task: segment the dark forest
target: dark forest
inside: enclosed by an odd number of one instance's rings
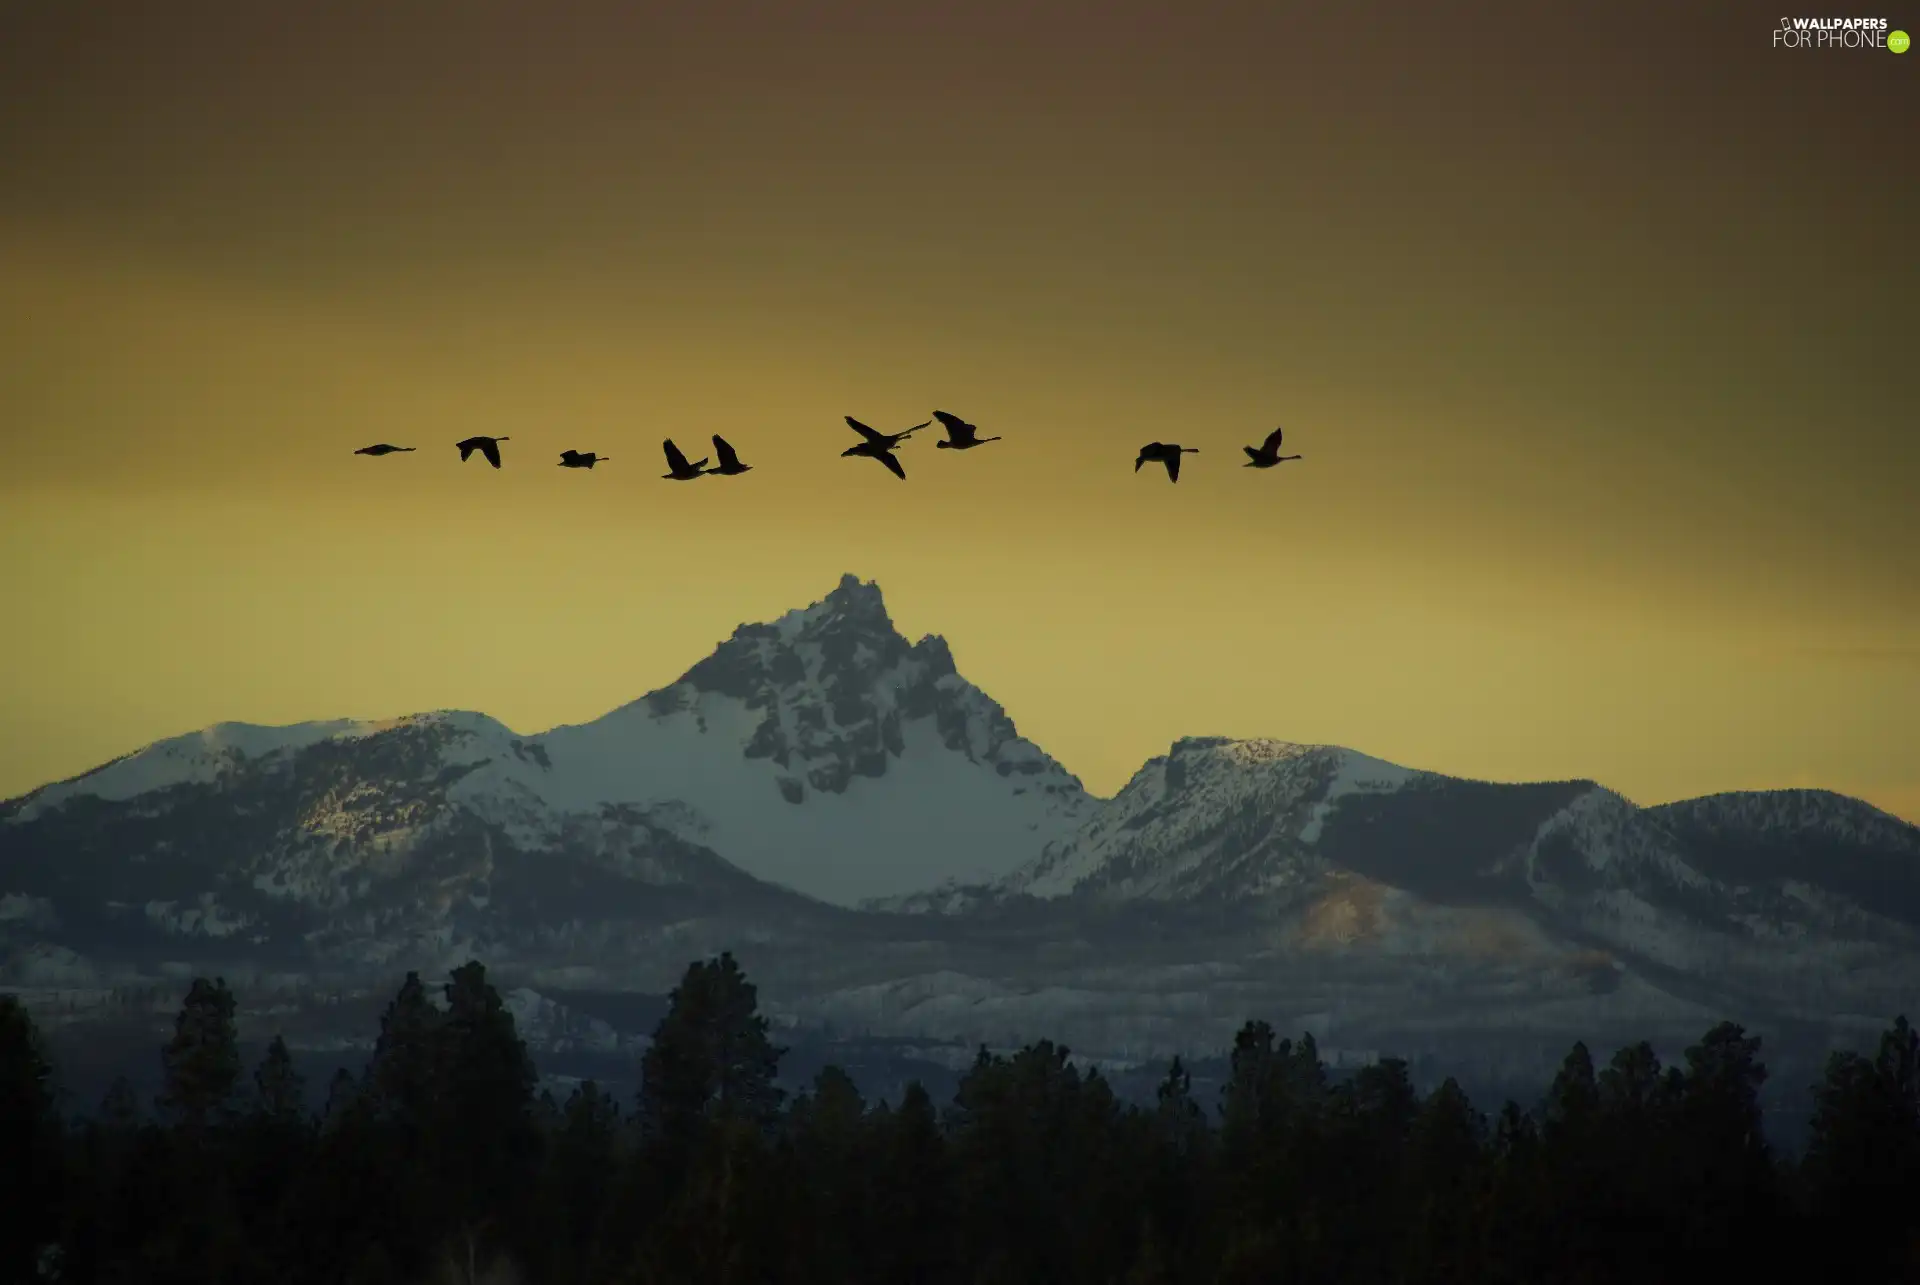
[[[1759,1038],[1723,1022],[1666,1068],[1644,1042],[1597,1060],[1577,1043],[1537,1102],[1478,1109],[1451,1079],[1423,1096],[1397,1059],[1332,1076],[1313,1045],[1249,1021],[1236,1037],[1218,1101],[1199,1101],[1175,1058],[1150,1106],[1122,1102],[1103,1078],[1045,1040],[1005,1057],[984,1050],[944,1106],[913,1085],[894,1102],[865,1102],[853,1080],[832,1066],[791,1096],[777,1084],[780,1058],[747,977],[728,954],[689,966],[628,1086],[583,1083],[563,1102],[542,1091],[528,1050],[480,963],[453,970],[438,998],[412,973],[387,1007],[365,1072],[338,1071],[316,1116],[285,1044],[276,1036],[257,1068],[242,1065],[232,993],[221,980],[195,980],[162,1050],[163,1089],[147,1104],[123,1080],[90,1110],[71,1111],[28,1012],[10,996],[0,1007],[0,1281],[413,1284],[417,1282],[903,1285],[1185,1285],[1287,1282],[1439,1285],[1443,1282],[1920,1281],[1920,1038],[1902,1016],[1868,1053],[1835,1052],[1814,1092],[1818,1104],[1804,1155],[1778,1155],[1765,1136],[1757,1094],[1766,1077]]]

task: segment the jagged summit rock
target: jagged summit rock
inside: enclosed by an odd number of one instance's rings
[[[810,676],[845,690],[873,675],[912,657],[953,673],[952,657],[943,640],[927,637],[917,646],[898,633],[888,613],[879,586],[848,574],[821,601],[789,612],[772,622],[742,624],[712,654],[688,670],[672,688],[689,688],[750,701],[766,701],[769,691],[807,681]]]
[[[879,586],[848,574],[825,598],[769,622],[744,625],[676,682],[601,720],[607,731],[643,718],[655,727],[693,727],[701,743],[763,768],[730,803],[711,796],[706,784],[727,777],[716,769],[679,777],[674,788],[738,836],[741,863],[753,872],[846,904],[911,891],[997,866],[1003,874],[1071,831],[1094,806],[1079,780],[1021,735],[1002,707],[959,675],[948,642],[933,634],[911,643],[894,628]],[[565,754],[571,728],[542,738],[550,753]],[[762,797],[776,797],[785,806],[759,813]]]
[[[882,778],[907,751],[908,730],[927,721],[943,749],[1005,777],[1034,778],[1033,790],[1062,800],[1070,811],[1083,792],[1077,781],[1021,737],[1001,707],[959,676],[947,641],[931,634],[912,644],[894,628],[878,585],[848,575],[822,600],[768,623],[744,625],[673,685],[645,698],[656,718],[699,707],[704,699],[731,700],[760,715],[743,755],[771,760],[782,769],[781,788],[790,803],[801,803],[809,790],[841,795],[855,777]]]

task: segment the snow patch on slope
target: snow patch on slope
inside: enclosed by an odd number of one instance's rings
[[[1540,868],[1542,847],[1558,836],[1568,838],[1582,855],[1586,868],[1608,886],[1649,877],[1673,888],[1705,889],[1712,882],[1686,862],[1664,829],[1649,823],[1643,810],[1615,792],[1596,785],[1554,813],[1541,825],[1527,853],[1529,879],[1539,896],[1546,874]]]
[[[1003,890],[1050,900],[1099,885],[1102,892],[1128,896],[1254,895],[1295,887],[1311,874],[1299,858],[1299,844],[1316,842],[1328,817],[1345,796],[1396,790],[1425,774],[1340,748],[1267,739],[1185,738],[1142,767],[1121,791],[1070,838],[1050,846],[1038,861],[1004,880]]]
[[[238,915],[219,903],[212,893],[203,893],[190,903],[156,900],[147,902],[143,908],[145,919],[156,927],[172,934],[221,938],[232,936],[247,928],[251,922],[244,916]]]
[[[1299,834],[1300,841],[1317,843],[1325,822],[1342,798],[1355,794],[1392,792],[1419,778],[1422,773],[1347,749],[1333,749],[1339,763],[1334,777],[1320,801],[1315,804]]]
[[[1013,793],[996,770],[947,750],[931,718],[902,722],[903,753],[889,758],[883,778],[854,777],[843,792],[808,790],[800,803],[790,802],[780,783],[792,774],[769,758],[749,758],[742,753],[764,716],[733,697],[702,692],[671,714],[655,715],[644,702],[628,706],[592,723],[563,728],[538,739],[546,764],[507,752],[452,786],[449,798],[539,844],[552,841],[565,817],[598,813],[606,804],[638,807],[688,841],[710,848],[756,877],[847,905],[865,896],[907,893],[951,877],[988,879],[1002,874],[1074,823],[1044,792]]]
[[[239,763],[304,748],[328,739],[370,735],[410,720],[363,721],[342,719],[275,726],[230,722],[216,724],[202,730],[166,739],[72,779],[46,786],[30,795],[13,820],[25,821],[80,796],[118,802],[179,785],[216,782]]]

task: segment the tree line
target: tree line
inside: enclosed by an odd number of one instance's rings
[[[1806,1153],[1790,1161],[1771,1150],[1762,1128],[1760,1038],[1722,1022],[1668,1067],[1642,1042],[1599,1065],[1576,1043],[1539,1101],[1483,1115],[1451,1079],[1423,1096],[1397,1059],[1333,1077],[1308,1036],[1295,1041],[1254,1020],[1237,1033],[1217,1103],[1198,1101],[1180,1059],[1173,1059],[1151,1105],[1131,1105],[1047,1040],[1001,1056],[983,1049],[944,1108],[913,1084],[894,1102],[869,1102],[837,1067],[790,1096],[753,987],[730,954],[690,965],[641,1059],[631,1098],[588,1080],[561,1103],[542,1091],[526,1046],[479,962],[452,971],[438,1003],[411,973],[384,1012],[372,1058],[360,1074],[337,1071],[318,1115],[279,1036],[250,1075],[238,1052],[234,996],[221,980],[194,980],[162,1052],[163,1088],[146,1104],[122,1081],[85,1117],[62,1118],[47,1057],[27,1011],[0,995],[0,1280],[213,1285],[256,1281],[405,1285],[433,1281],[688,1285],[1236,1285],[1285,1281],[1415,1285],[1845,1279],[1920,1282],[1920,1038],[1902,1016],[1870,1054],[1835,1052],[1815,1090],[1818,1108]]]

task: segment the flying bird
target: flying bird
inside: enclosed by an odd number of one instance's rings
[[[460,453],[460,459],[464,463],[477,449],[496,470],[502,466],[498,443],[509,440],[508,437],[474,436],[456,443]]]
[[[1171,482],[1178,483],[1182,453],[1198,453],[1198,448],[1187,448],[1174,444],[1151,442],[1141,448],[1135,463],[1136,474],[1143,464],[1150,461],[1164,463]]]
[[[607,462],[611,457],[598,456],[595,452],[581,452],[574,450],[566,450],[561,453],[559,466],[569,468],[582,468],[591,469],[599,462]]]
[[[905,480],[906,476],[902,464],[893,452],[893,448],[883,440],[863,442],[844,451],[842,457],[863,457],[876,459],[882,463],[898,478]]]
[[[374,456],[382,456],[395,453],[411,452],[417,448],[400,447],[385,443],[380,443],[355,450],[355,454]]]
[[[949,413],[936,410],[932,414],[941,423],[947,434],[947,439],[936,443],[936,448],[962,450],[969,449],[988,442],[1001,440],[998,436],[984,438],[978,437],[978,427]]]
[[[740,460],[734,448],[723,438],[716,434],[711,437],[719,462],[711,471],[715,475],[734,476],[751,470],[751,466],[744,465]]]
[[[913,433],[929,425],[933,420],[926,421],[898,433],[890,434],[882,434],[850,416],[844,416],[845,422],[865,439],[865,445],[878,445],[887,450],[893,450]],[[865,453],[856,448],[842,454]]]
[[[1243,449],[1249,458],[1249,463],[1244,466],[1263,469],[1270,468],[1285,460],[1299,460],[1301,455],[1279,455],[1283,434],[1283,428],[1275,428],[1265,439],[1259,448],[1244,445]]]
[[[663,478],[682,481],[694,479],[705,474],[708,461],[705,457],[691,464],[671,439],[666,439],[663,443],[663,448],[670,470]]]

